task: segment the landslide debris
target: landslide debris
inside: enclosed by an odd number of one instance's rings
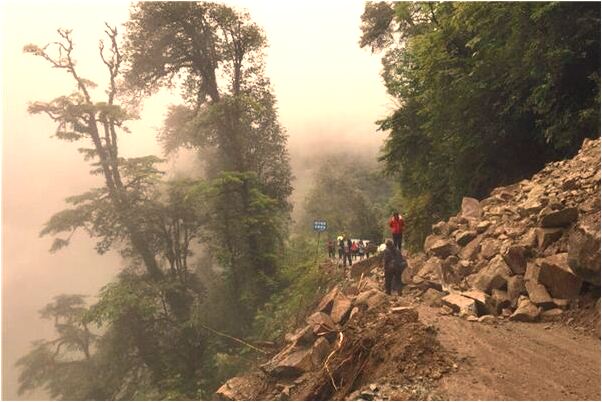
[[[479,325],[496,326],[504,321],[554,321],[544,329],[552,330],[558,325],[570,326],[589,335],[600,337],[600,139],[584,141],[582,148],[573,159],[550,163],[529,180],[494,189],[489,197],[482,200],[465,197],[458,215],[433,225],[433,233],[425,239],[424,253],[408,255],[408,267],[401,278],[404,283],[403,297],[388,297],[381,291],[382,275],[380,255],[352,265],[347,280],[330,290],[306,319],[306,325],[285,336],[286,345],[268,361],[252,372],[230,379],[216,393],[217,398],[235,400],[429,400],[446,398],[437,394],[437,382],[449,372],[458,370],[453,355],[443,349],[437,339],[437,329],[419,322],[417,310],[407,304],[416,301],[438,308],[441,315],[456,315]]]
[[[458,215],[433,225],[433,233],[424,241],[424,254],[413,256],[408,291],[419,297],[428,287],[449,293],[435,298],[432,293],[425,296],[430,305],[443,304],[442,314],[454,313],[472,320],[485,314],[518,321],[561,320],[568,315],[575,316],[573,320],[599,322],[600,308],[592,308],[591,300],[599,300],[600,294],[600,139],[592,140],[587,139],[574,159],[549,163],[529,180],[494,189],[489,197],[482,200],[465,197]],[[589,324],[589,331],[599,337],[599,331]],[[579,309],[579,305],[588,307],[577,312],[567,310]]]
[[[366,273],[357,280],[352,278],[333,289],[324,296],[313,313],[306,320],[307,325],[286,336],[287,345],[258,369],[252,372],[229,380],[215,393],[220,399],[241,400],[356,400],[389,399],[393,400],[430,399],[437,398],[433,393],[436,382],[446,373],[455,368],[452,358],[438,343],[435,330],[421,323],[414,308],[402,305],[402,298],[390,297],[380,291],[379,272],[380,259],[376,257],[363,263]]]

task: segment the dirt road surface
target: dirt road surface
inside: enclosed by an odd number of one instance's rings
[[[579,333],[571,328],[554,323],[525,323],[501,321],[494,325],[467,321],[458,317],[438,315],[439,309],[418,305],[419,320],[438,329],[438,339],[444,348],[455,354],[458,361],[458,370],[446,376],[441,380],[437,394],[448,400],[600,400],[600,339]]]

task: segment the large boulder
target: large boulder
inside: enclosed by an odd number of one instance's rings
[[[316,336],[313,331],[313,327],[311,325],[307,325],[296,333],[292,335],[287,335],[285,338],[286,341],[292,343],[296,345],[308,345],[312,344],[315,340]]]
[[[463,278],[473,273],[473,265],[470,261],[466,260],[460,260],[456,266],[454,271],[459,278]]]
[[[425,253],[428,253],[433,246],[437,241],[444,240],[442,239],[444,238],[434,234],[431,234],[426,237],[424,242],[423,249]]]
[[[578,296],[582,285],[582,279],[576,276],[572,271],[568,264],[567,257],[567,253],[562,253],[539,259],[538,258],[537,263],[539,270],[537,277],[538,281],[546,287],[552,297],[563,299],[570,299]]]
[[[481,243],[481,250],[480,254],[483,259],[489,260],[495,256],[499,251],[499,243],[495,240],[491,239],[487,239]]]
[[[320,336],[315,342],[312,347],[311,353],[312,363],[313,368],[318,368],[320,367],[330,351],[331,348],[329,343],[326,338]]]
[[[600,272],[601,262],[600,243],[601,245],[600,228],[600,211],[585,219],[573,228],[570,233],[568,239],[568,264],[575,273],[584,280],[597,286],[601,284],[601,276]]]
[[[386,302],[387,298],[387,294],[375,289],[371,289],[366,291],[359,294],[354,300],[353,304],[359,307],[363,307],[364,309],[371,310],[377,307]]]
[[[352,264],[350,270],[350,274],[351,278],[358,278],[369,273],[371,271],[376,267],[379,266],[378,262],[379,256],[374,256]]]
[[[439,280],[441,275],[441,260],[436,257],[431,257],[425,262],[415,276],[417,276],[423,279],[435,280]]]
[[[339,288],[340,287],[336,286],[330,290],[321,300],[317,307],[316,311],[321,312],[325,312],[323,313],[329,314],[332,308],[335,298],[339,292]]]
[[[490,227],[491,223],[490,221],[486,220],[479,222],[476,226],[476,232],[480,234],[484,232]]]
[[[476,259],[481,249],[481,244],[482,238],[483,237],[479,236],[469,242],[458,254],[459,257],[464,260],[472,260]]]
[[[444,259],[451,255],[456,254],[458,250],[456,245],[452,241],[445,239],[439,239],[433,243],[430,247],[427,252]]]
[[[312,370],[313,364],[312,352],[313,348],[307,348],[295,350],[282,356],[277,356],[275,360],[271,361],[269,365],[265,365],[264,369],[272,376],[280,378],[293,377],[297,377],[305,372]]]
[[[477,199],[468,197],[464,197],[462,200],[461,214],[464,218],[480,219],[482,215],[482,211],[480,203]]]
[[[339,331],[337,326],[329,315],[322,312],[316,312],[310,316],[306,320],[307,324],[311,326],[314,333],[319,336],[327,333]]]
[[[432,225],[432,230],[434,234],[443,236],[447,236],[449,233],[449,227],[447,223],[443,221],[441,221],[436,224]]]
[[[513,321],[517,321],[532,322],[537,320],[540,313],[540,309],[527,298],[522,296],[518,303],[518,307],[515,312],[508,318]]]
[[[484,268],[479,271],[474,277],[472,281],[472,286],[475,288],[485,292],[490,293],[492,289],[499,289],[505,286],[509,277],[512,276],[512,272],[504,261],[502,257],[498,255]]]
[[[462,231],[458,232],[455,236],[455,239],[458,245],[463,246],[467,245],[467,244],[477,236],[477,232],[473,230],[465,230],[467,231]]]
[[[448,306],[455,312],[461,315],[465,315],[470,316],[470,315],[477,316],[478,312],[476,303],[473,299],[457,294],[450,294],[445,296],[441,299],[444,305]]]
[[[484,292],[479,290],[474,289],[472,290],[460,293],[461,296],[467,297],[475,301],[477,306],[477,310],[478,316],[485,315],[498,315],[498,310],[496,304],[493,298],[489,295]]]
[[[551,228],[564,227],[569,225],[577,220],[579,213],[577,208],[572,207],[566,208],[556,211],[547,211],[544,213],[540,214],[540,226],[544,228]]]
[[[346,320],[352,307],[352,300],[343,294],[339,292],[334,299],[332,309],[330,315],[334,323],[338,323],[343,324]]]
[[[525,286],[530,300],[535,304],[545,309],[549,308],[553,308],[555,305],[552,298],[545,287],[545,286],[535,281],[529,280],[525,282]]]
[[[423,293],[421,297],[424,303],[429,306],[432,307],[441,307],[442,303],[441,299],[446,294],[444,293],[432,288],[429,288]]]
[[[219,400],[228,400],[232,401],[249,400],[257,400],[257,393],[261,388],[261,380],[258,376],[248,375],[236,377],[231,378],[218,389],[215,394]]]
[[[525,248],[519,245],[512,245],[505,250],[502,255],[503,259],[512,271],[516,274],[524,274],[526,269],[527,264],[526,255],[525,257],[526,252]]]
[[[545,188],[541,185],[536,183],[532,183],[527,198],[523,203],[519,205],[518,212],[523,216],[532,215],[538,213],[544,206],[541,200],[542,197],[545,193]]]

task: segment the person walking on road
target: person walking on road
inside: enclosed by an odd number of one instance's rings
[[[386,247],[383,253],[383,258],[385,278],[385,292],[387,295],[391,295],[392,288],[397,288],[399,296],[401,293],[401,286],[402,288],[401,275],[403,270],[407,264],[401,253],[395,246],[392,240],[387,239],[386,243]]]
[[[397,249],[401,251],[402,243],[403,232],[405,227],[405,223],[403,219],[397,211],[395,211],[389,221],[389,227],[390,227],[394,245]]]
[[[339,236],[337,237],[338,243],[338,260],[340,265],[341,260],[345,261],[344,260],[345,254],[344,255],[344,250],[345,244],[343,236]]]
[[[350,267],[352,264],[352,243],[351,239],[347,237],[344,242],[344,255],[343,259],[344,261],[344,265],[345,267],[348,260]]]

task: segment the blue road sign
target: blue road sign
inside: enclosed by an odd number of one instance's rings
[[[313,225],[314,231],[321,232],[325,231],[327,228],[327,222],[323,220],[314,220]]]

